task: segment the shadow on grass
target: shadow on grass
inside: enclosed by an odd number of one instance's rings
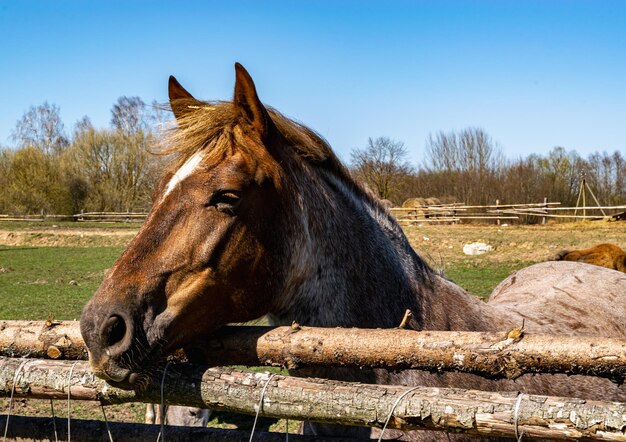
[[[41,248],[39,247],[16,247],[4,248],[0,247],[0,252],[16,251],[29,250],[35,250]]]
[[[236,429],[247,431],[251,431],[254,423],[254,416],[246,415],[223,411],[214,411],[211,416],[211,420],[209,423],[209,427],[215,428]],[[270,431],[270,427],[274,425],[278,422],[278,419],[259,416],[256,426],[255,432],[266,432]]]

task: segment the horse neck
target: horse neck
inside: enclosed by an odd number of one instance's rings
[[[400,227],[387,210],[346,182],[330,173],[323,173],[315,185],[300,186],[301,205],[299,215],[289,222],[295,239],[289,246],[292,251],[287,280],[283,294],[271,315],[274,323],[287,324],[295,321],[303,325],[379,328],[398,327],[407,308],[412,311],[417,327],[424,329],[474,329],[473,320],[481,315],[484,305],[453,284],[436,275],[412,249]],[[473,312],[468,317],[463,316],[467,312]]]

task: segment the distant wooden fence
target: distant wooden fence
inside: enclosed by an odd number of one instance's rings
[[[106,222],[137,222],[142,223],[145,219],[148,213],[140,212],[87,212],[73,215],[73,218],[77,221]]]
[[[567,207],[561,207],[559,202],[552,202],[517,204],[501,204],[497,201],[492,205],[466,205],[462,203],[422,206],[416,207],[396,207],[389,209],[401,224],[408,225],[430,223],[437,223],[454,224],[478,222],[500,224],[504,222],[525,223],[538,220],[544,224],[547,219],[568,220],[604,220],[616,219],[620,214],[622,220],[626,215],[626,205],[609,206]],[[69,215],[42,214],[18,216],[0,214],[0,221],[16,221],[39,222],[49,220],[86,222],[111,222],[142,223],[148,214],[144,212],[82,212],[77,214]]]
[[[527,223],[538,220],[545,224],[547,219],[570,220],[576,221],[581,220],[608,220],[615,219],[626,210],[626,205],[610,206],[560,207],[561,202],[551,202],[520,204],[501,204],[497,201],[492,205],[466,205],[462,203],[411,207],[399,207],[390,209],[400,223],[406,225],[432,223],[458,224],[462,223],[481,222],[495,223],[499,225],[503,222]]]
[[[53,220],[63,221],[92,222],[113,222],[142,223],[147,215],[145,212],[81,212],[81,213],[70,215],[44,214],[15,216],[4,214],[0,214],[0,221],[15,221],[38,222]]]

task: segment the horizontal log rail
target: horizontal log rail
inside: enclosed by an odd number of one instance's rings
[[[493,219],[499,219],[506,220],[519,219],[519,216],[500,216],[478,215],[466,215],[460,214],[453,218],[434,217],[428,218],[421,218],[422,215],[411,215],[405,216],[398,220],[399,222],[406,221],[440,220],[469,220],[482,219],[486,220]]]
[[[614,206],[590,206],[568,207],[546,207],[545,209],[529,208],[525,208],[513,209],[521,212],[524,211],[533,211],[537,210],[556,211],[560,211],[593,210],[621,210],[626,209],[626,205],[618,205]]]
[[[64,215],[54,214],[46,214],[46,213],[31,215],[18,215],[0,214],[0,221],[27,221],[38,222],[48,220],[82,221],[94,221],[127,220],[131,220],[134,222],[142,222],[148,214],[144,212],[86,212],[82,213]]]
[[[86,348],[81,335],[78,321],[56,321],[52,320],[44,321],[9,320],[11,321],[0,321],[0,356],[57,359],[85,360],[88,358]]]
[[[510,214],[515,214],[520,215],[541,217],[550,218],[554,218],[563,219],[567,218],[576,219],[607,219],[612,218],[613,214],[605,215],[600,214],[594,215],[554,214],[543,212],[521,211],[501,211],[501,213]],[[571,210],[573,211],[576,209],[572,208]]]
[[[204,356],[208,362],[218,364],[261,365],[291,368],[314,366],[339,366],[385,368],[392,370],[417,369],[433,372],[452,371],[470,373],[491,379],[514,379],[526,373],[574,374],[604,377],[621,384],[626,374],[626,340],[605,338],[534,335],[522,335],[521,339],[508,338],[508,332],[417,331],[400,329],[342,329],[338,328],[233,326],[223,328],[209,341]]]
[[[72,215],[72,216],[76,217],[85,216],[139,216],[143,217],[147,216],[147,212],[84,212]]]
[[[562,204],[559,202],[548,202],[544,203],[531,203],[509,204],[481,205],[449,204],[442,204],[429,206],[405,207],[396,207],[389,209],[392,211],[405,211],[435,208],[441,210],[466,210],[470,209],[507,208],[547,207]]]
[[[558,440],[626,440],[626,404],[610,402],[535,395],[520,395],[516,392],[487,392],[446,388],[416,387],[408,394],[406,386],[375,385],[245,372],[223,367],[206,368],[189,364],[171,364],[164,375],[160,373],[140,392],[120,390],[96,378],[90,371],[88,361],[54,361],[34,359],[0,358],[0,396],[10,396],[13,390],[14,398],[67,399],[69,389],[72,400],[98,401],[105,405],[132,402],[160,403],[162,390],[165,403],[254,414],[263,390],[263,397],[260,414],[267,417],[285,418],[344,425],[382,427],[396,400],[400,401],[387,427],[403,430],[428,430],[461,432],[476,436],[514,437],[517,428],[526,439],[543,438]]]
[[[462,220],[459,218],[440,217],[434,218],[414,218],[403,218],[397,220],[401,225],[415,223],[456,223]]]
[[[291,327],[225,326],[208,341],[201,354],[206,362],[217,365],[236,364],[240,365],[285,367],[289,369],[316,366],[339,366],[385,368],[392,370],[419,369],[433,372],[454,371],[476,374],[491,379],[514,379],[526,373],[541,373],[598,376],[621,384],[626,376],[626,339],[575,336],[552,336],[525,334],[519,339],[508,338],[506,332],[416,331],[400,329],[349,329],[302,327],[295,325]],[[87,355],[77,321],[0,321],[0,356],[60,359],[86,359]]]
[[[505,204],[487,205],[444,204],[412,207],[395,207],[388,209],[399,218],[404,219],[411,214],[416,212],[436,217],[446,215],[463,219],[474,219],[471,214],[458,213],[469,211],[484,211],[488,213],[502,213],[535,216],[540,216],[553,211],[602,210],[626,210],[626,205],[606,206],[568,207],[559,206],[561,202],[547,202],[542,203]],[[0,221],[41,221],[46,219],[91,220],[125,219],[141,221],[148,215],[144,212],[85,212],[76,214],[64,215],[52,214],[18,215],[0,214]],[[572,218],[568,215],[553,216],[557,218]]]
[[[595,220],[610,219],[617,213],[605,213],[593,215],[577,215],[577,211],[622,211],[626,209],[626,205],[606,206],[564,207],[558,202],[545,202],[543,203],[479,205],[473,206],[461,204],[457,205],[445,205],[390,208],[391,213],[395,215],[399,222],[404,223],[427,222],[427,220],[436,220],[431,222],[443,222],[438,218],[447,217],[446,222],[456,222],[478,220],[487,221],[491,219],[499,220],[515,220],[522,216],[529,217],[539,217],[545,219],[551,218],[558,219],[584,220],[589,219]],[[560,212],[571,212],[574,214],[557,214]]]

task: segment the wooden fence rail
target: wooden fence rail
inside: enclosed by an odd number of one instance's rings
[[[253,414],[264,389],[261,413],[265,417],[285,418],[335,424],[377,427],[382,427],[394,404],[402,396],[402,402],[394,411],[388,427],[404,430],[429,430],[462,432],[476,436],[515,437],[516,426],[523,428],[525,438],[549,438],[557,440],[626,440],[626,404],[536,395],[520,395],[514,392],[487,392],[446,388],[416,387],[408,394],[405,386],[375,385],[245,372],[223,367],[207,368],[189,364],[171,364],[164,376],[158,376],[140,392],[117,389],[96,378],[85,361],[49,361],[34,359],[0,358],[0,395],[20,398],[67,399],[68,391],[73,400],[99,401],[103,405],[131,402],[161,403],[162,394],[165,403]]]
[[[262,416],[347,425],[382,427],[396,400],[401,400],[388,427],[404,430],[460,431],[475,436],[515,437],[516,426],[523,429],[525,438],[547,438],[557,440],[626,440],[626,404],[505,392],[488,392],[443,388],[418,387],[407,393],[409,387],[365,384],[245,372],[229,368],[173,363],[138,391],[124,391],[111,386],[92,375],[88,362],[77,360],[47,360],[15,357],[27,355],[42,358],[85,359],[87,354],[76,321],[0,321],[0,354],[14,357],[0,357],[0,397],[67,400],[68,392],[73,400],[97,401],[104,405],[132,402],[160,403],[162,384],[164,403],[254,414],[262,391],[266,389],[261,410]],[[225,327],[208,344],[209,362],[296,367],[326,365],[384,367],[392,369],[417,368],[434,371],[453,370],[479,374],[491,378],[514,378],[524,373],[548,372],[603,376],[618,382],[623,381],[626,367],[626,340],[537,336],[508,333],[450,332],[418,332],[402,329],[380,330],[312,328],[295,326],[289,327]]]
[[[217,365],[226,364],[285,367],[289,369],[316,366],[339,366],[385,368],[392,370],[419,369],[433,372],[454,371],[476,374],[491,379],[514,379],[526,373],[558,373],[604,377],[621,384],[626,376],[626,340],[609,338],[533,335],[524,335],[519,339],[507,338],[507,332],[418,331],[398,329],[347,329],[300,327],[229,326],[220,330],[207,342],[206,362]],[[0,321],[0,355],[14,357],[29,357],[59,359],[87,359],[87,353],[76,321],[53,322],[35,321]]]
[[[562,207],[560,202],[546,202],[542,203],[512,204],[478,205],[453,204],[445,205],[436,205],[406,208],[401,206],[389,209],[399,221],[403,223],[456,223],[475,220],[488,220],[505,221],[518,220],[522,217],[533,217],[580,220],[585,219],[608,219],[617,214],[614,212],[626,210],[626,205],[607,206],[569,207]],[[0,221],[28,221],[37,222],[51,219],[56,220],[65,220],[103,222],[143,222],[148,213],[142,212],[86,212],[70,215],[41,214],[35,215],[14,216],[6,214],[0,214]],[[608,214],[586,214],[587,211],[608,211]],[[568,211],[572,214],[553,214],[552,211]],[[585,212],[582,216],[577,211]]]
[[[31,215],[24,215],[16,216],[5,214],[0,214],[0,221],[42,222],[47,220],[70,221],[76,221],[81,222],[85,221],[98,222],[143,222],[148,214],[141,212],[86,212],[71,215],[43,214]]]
[[[522,217],[540,218],[544,220],[548,218],[578,220],[589,220],[610,219],[626,209],[626,205],[574,207],[562,207],[559,202],[544,202],[545,203],[478,205],[471,205],[457,204],[415,207],[407,208],[391,208],[390,210],[400,223],[435,223],[440,222],[453,223],[476,220],[495,220],[498,224],[502,221],[518,220]],[[551,212],[571,212],[560,214]],[[591,214],[586,212],[597,212]]]

